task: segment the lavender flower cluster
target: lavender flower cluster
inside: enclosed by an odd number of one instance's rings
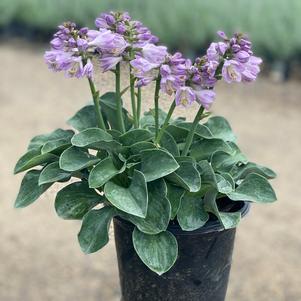
[[[45,59],[49,67],[55,71],[64,71],[68,77],[84,77],[93,78],[93,58],[98,60],[103,71],[113,70],[119,62],[128,62],[131,67],[131,71],[136,80],[136,87],[145,86],[156,80],[160,80],[161,91],[169,95],[175,95],[175,100],[177,105],[187,106],[196,101],[208,110],[215,98],[214,88],[218,80],[222,79],[228,83],[237,82],[249,82],[255,80],[260,70],[261,59],[253,55],[251,42],[244,34],[235,34],[232,38],[228,38],[223,32],[217,32],[222,41],[211,43],[205,55],[192,61],[183,57],[181,53],[170,54],[166,46],[158,46],[159,39],[146,27],[139,21],[132,20],[128,13],[111,12],[102,14],[95,20],[96,30],[85,28],[77,29],[75,23],[67,22],[60,26],[51,43],[51,50],[45,53]]]

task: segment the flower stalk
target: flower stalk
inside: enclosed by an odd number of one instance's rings
[[[202,106],[201,106],[198,111],[196,115],[192,124],[192,126],[186,139],[186,142],[183,150],[181,155],[183,156],[187,156],[189,150],[192,143],[195,131],[197,126],[199,122],[202,118],[203,113],[205,108]]]
[[[130,91],[131,99],[132,111],[134,123],[134,127],[137,128],[138,128],[137,113],[136,103],[135,90],[135,78],[132,73],[131,70],[132,69],[130,65]]]
[[[117,117],[119,128],[119,129],[123,134],[125,131],[125,127],[124,122],[122,108],[121,93],[121,89],[120,76],[121,78],[120,69],[120,64],[119,62],[116,66],[115,75],[115,85],[116,97],[117,113]]]
[[[169,123],[171,117],[176,107],[176,103],[175,100],[174,100],[170,107],[164,122],[155,140],[155,144],[159,144],[160,141]]]
[[[106,130],[106,128],[103,117],[101,111],[99,100],[99,91],[97,91],[94,83],[92,79],[90,78],[88,78],[90,88],[93,99],[95,111],[97,123],[98,127],[104,130]]]
[[[156,81],[156,85],[155,89],[154,100],[155,118],[155,137],[159,136],[158,135],[159,127],[159,98],[160,88],[161,76],[159,75]]]
[[[142,92],[141,87],[138,87],[137,92],[137,121],[138,127],[140,126],[140,122],[141,108]]]

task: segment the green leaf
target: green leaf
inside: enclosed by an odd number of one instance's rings
[[[212,154],[211,161],[212,167],[217,171],[226,172],[230,172],[231,170],[236,164],[241,163],[247,162],[245,156],[241,153],[234,153],[230,154],[226,152],[222,151],[217,151]]]
[[[58,159],[58,157],[54,155],[49,153],[45,154],[41,154],[41,147],[39,148],[30,150],[21,157],[18,161],[15,167],[14,172],[16,174],[29,169],[36,166],[41,165],[45,163],[52,162]]]
[[[115,166],[111,157],[108,157],[100,162],[91,170],[88,181],[89,183],[89,187],[92,188],[97,188],[102,186],[116,175],[122,173],[125,169],[126,166],[125,163],[121,169],[117,169]]]
[[[28,172],[27,172],[24,177],[21,183],[20,189],[15,202],[15,208],[23,208],[31,204],[39,198],[52,184],[47,184],[41,185],[39,186],[38,182],[40,174],[40,170],[32,170]]]
[[[166,185],[163,179],[159,179],[148,184],[148,207],[146,217],[142,218],[130,215],[123,215],[124,218],[130,221],[137,226],[139,230],[145,233],[152,234],[156,234],[166,230],[168,226],[170,220],[171,212],[171,206],[166,196],[167,194],[167,190]]]
[[[113,138],[110,134],[103,130],[99,128],[89,128],[75,135],[74,136],[71,141],[74,146],[82,147],[85,148],[89,148],[97,150],[105,150],[117,152],[121,152],[122,148],[121,144],[114,140],[113,139]]]
[[[207,212],[210,212],[214,214],[218,219],[224,227],[226,229],[235,228],[238,224],[240,221],[241,217],[241,213],[239,212],[220,212],[216,203],[217,190],[208,190],[205,195],[204,200],[204,207]]]
[[[218,192],[225,194],[230,193],[234,190],[233,189],[232,182],[230,182],[221,175],[220,174],[216,174],[217,188]]]
[[[60,169],[59,164],[58,162],[53,162],[45,167],[41,172],[38,183],[40,185],[48,183],[60,182],[64,181],[68,181],[71,177],[71,173],[69,172],[63,171],[65,170]]]
[[[200,190],[201,186],[201,180],[199,172],[197,170],[192,162],[182,161],[184,162],[178,162],[180,167],[174,172],[168,175],[167,179],[173,183],[191,192],[196,192]]]
[[[120,142],[125,146],[131,146],[136,143],[146,141],[148,141],[152,139],[153,135],[151,132],[145,129],[133,129],[125,133],[119,137]]]
[[[195,158],[196,161],[206,160],[210,159],[212,154],[217,151],[222,151],[226,152],[231,153],[232,150],[230,146],[224,141],[223,140],[214,138],[215,139],[203,139],[192,145],[191,149],[190,154],[191,157]]]
[[[268,179],[272,179],[276,177],[277,176],[275,172],[272,170],[266,167],[250,162],[245,165],[238,167],[234,168],[236,169],[231,170],[231,173],[235,179],[235,180],[244,179],[247,175],[251,173],[255,173],[263,176]]]
[[[99,195],[95,190],[89,188],[87,181],[78,181],[80,182],[75,182],[65,187],[58,192],[55,199],[55,208],[58,215],[59,216],[64,219],[80,219],[90,210],[98,204],[102,203],[104,200],[103,196]]]
[[[94,144],[94,143],[101,142],[108,142],[113,140],[112,136],[110,134],[103,130],[99,128],[89,128],[82,131],[77,134],[75,134],[71,140],[71,142],[74,146],[81,147],[87,147]]]
[[[215,174],[213,169],[209,162],[205,160],[201,160],[197,165],[197,168],[200,174],[202,180],[202,184],[210,184],[214,186],[215,187],[217,187],[217,182]]]
[[[112,129],[118,129],[118,121],[116,117],[117,112],[117,108],[116,95],[114,92],[108,92],[101,96],[100,99],[101,110],[105,118],[109,123]],[[123,117],[125,125],[126,130],[129,130],[132,126],[132,122],[130,119],[128,111],[124,108],[122,108]]]
[[[172,135],[165,131],[162,136],[160,142],[161,147],[165,148],[166,150],[174,156],[180,156],[179,150],[177,144]]]
[[[205,124],[210,130],[215,138],[219,138],[225,141],[230,141],[235,142],[236,140],[236,136],[235,136],[229,123],[224,117],[219,116],[216,116],[209,118],[207,122]]]
[[[56,129],[56,130],[50,133],[46,134],[39,135],[32,138],[28,147],[28,150],[36,149],[39,148],[45,144],[52,141],[60,139],[71,139],[72,135],[73,137],[74,132],[71,130]]]
[[[163,177],[173,172],[179,168],[178,164],[171,154],[166,151],[161,150],[157,149],[150,150],[146,150],[141,152],[141,170],[145,177],[147,182],[151,182],[152,181]]]
[[[197,124],[195,131],[195,135],[199,137],[209,139],[213,138],[213,136],[211,132],[207,126],[201,124]],[[178,127],[186,129],[188,131],[190,131],[193,124],[194,123],[188,122],[182,122],[177,124]]]
[[[169,184],[171,183],[166,183],[167,187],[167,199],[168,199],[171,206],[171,219],[174,219],[176,216],[180,206],[180,203],[185,191],[181,188],[175,185]]]
[[[176,125],[172,124],[171,124],[166,127],[166,131],[173,137],[177,144],[178,143],[185,141],[186,138],[189,132],[186,128],[180,127]]]
[[[274,190],[265,177],[255,173],[252,173],[247,175],[240,185],[237,187],[235,191],[226,195],[232,200],[237,201],[251,201],[261,203],[268,203],[276,201],[276,196]]]
[[[140,153],[142,151],[152,149],[157,149],[157,148],[153,143],[149,142],[144,142],[145,141],[141,142],[138,142],[134,144],[130,147],[131,153],[136,154]]]
[[[140,125],[142,128],[146,128],[151,127],[155,125],[155,113],[154,109],[152,109],[147,112],[145,112],[143,117],[140,120]],[[161,126],[164,122],[166,118],[167,114],[167,113],[160,109],[159,109],[158,113],[159,119],[159,126]]]
[[[73,146],[64,151],[61,155],[59,160],[59,164],[60,168],[66,171],[70,171],[71,172],[80,170],[91,166],[99,162],[101,160],[100,159],[94,156],[90,155],[87,151],[77,147]]]
[[[53,152],[58,153],[56,152],[60,152],[71,146],[71,138],[63,138],[61,139],[53,140],[45,143],[42,148],[41,151],[42,154]]]
[[[79,110],[74,116],[67,121],[67,123],[77,130],[82,131],[88,128],[96,127],[97,126],[97,122],[95,112],[94,106],[92,105],[88,105]]]
[[[198,194],[186,192],[181,200],[180,207],[177,214],[177,219],[182,230],[187,231],[192,231],[197,229],[205,225],[209,218],[208,213],[204,210],[203,206],[203,202],[201,198]]]
[[[138,255],[144,264],[151,270],[160,275],[168,271],[174,264],[177,259],[178,253],[178,247],[176,238],[169,232],[167,231],[154,235],[144,234],[146,233],[140,232],[136,227],[133,233],[133,244],[136,251]]]
[[[118,185],[111,181],[106,183],[104,189],[105,195],[109,202],[119,209],[130,214],[140,217],[145,217],[147,212],[148,202],[148,196],[146,183],[144,175],[140,171],[134,170],[132,181],[128,188],[122,187]]]
[[[93,253],[99,250],[107,244],[109,240],[109,229],[111,221],[115,213],[115,208],[107,206],[97,210],[91,210],[84,216],[81,228],[78,234],[78,240],[82,250],[85,254]]]

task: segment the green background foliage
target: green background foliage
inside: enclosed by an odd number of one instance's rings
[[[24,25],[29,29],[34,28],[45,34],[50,34],[58,24],[65,20],[72,20],[79,23],[92,26],[96,15],[101,12],[111,10],[126,10],[135,18],[142,21],[172,49],[179,49],[191,55],[201,52],[211,40],[216,38],[215,34],[217,30],[222,29],[230,34],[235,30],[248,32],[254,44],[256,53],[268,59],[281,59],[286,60],[300,55],[301,45],[301,21],[300,17],[301,9],[301,0],[256,0],[252,1],[246,0],[234,0],[230,1],[220,0],[154,0],[150,1],[132,0],[75,0],[71,1],[65,0],[2,0],[0,4],[0,27],[4,28],[13,23]]]

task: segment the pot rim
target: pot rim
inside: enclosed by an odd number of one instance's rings
[[[186,231],[182,230],[178,224],[169,224],[167,230],[176,235],[193,235],[204,234],[214,232],[219,232],[223,231],[232,230],[236,228],[226,229],[224,229],[224,228],[218,219],[214,220],[210,220],[203,226],[198,229],[191,231]],[[245,217],[248,213],[250,211],[251,203],[246,201],[236,201],[237,205],[241,207],[237,210],[234,212],[240,212],[241,214],[241,218]],[[124,219],[119,216],[115,216],[113,221],[124,228],[127,228],[132,230],[135,226],[130,222]]]

